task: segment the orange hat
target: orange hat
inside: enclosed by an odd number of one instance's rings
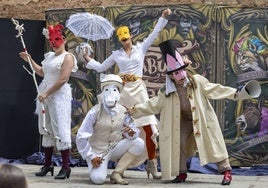
[[[120,41],[125,40],[130,38],[130,31],[128,27],[126,26],[122,26],[118,28],[116,32],[117,35]]]

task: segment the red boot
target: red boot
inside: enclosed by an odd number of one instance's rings
[[[232,177],[231,172],[232,171],[228,170],[224,172],[224,176],[222,181],[222,185],[230,185],[231,181],[232,181]]]
[[[176,178],[172,180],[172,183],[178,183],[185,182],[185,181],[187,177],[187,173],[181,173],[177,176],[176,177]]]

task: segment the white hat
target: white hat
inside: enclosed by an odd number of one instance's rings
[[[103,90],[104,86],[111,84],[115,84],[119,89],[120,93],[122,91],[123,87],[123,82],[121,78],[120,77],[120,76],[114,74],[110,74],[104,75],[106,74],[102,74],[100,75],[101,85],[101,90]]]

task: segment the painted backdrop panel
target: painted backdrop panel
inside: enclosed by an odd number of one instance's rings
[[[248,100],[235,102],[231,101],[212,101],[219,119],[225,138],[228,150],[230,154],[232,165],[244,166],[267,163],[267,78],[267,28],[265,24],[267,21],[267,14],[266,9],[261,9],[234,7],[218,7],[214,5],[203,5],[199,4],[183,5],[172,5],[172,14],[169,18],[169,22],[149,49],[144,62],[144,74],[143,79],[146,83],[150,97],[155,96],[159,88],[163,86],[165,82],[165,77],[166,65],[162,62],[161,55],[158,44],[169,39],[174,39],[178,40],[177,46],[180,53],[192,61],[191,67],[194,71],[207,77],[210,81],[219,83],[237,88],[240,85],[252,79],[260,81],[263,89],[262,96],[258,99]],[[54,22],[59,22],[64,25],[70,15],[79,12],[88,12],[100,15],[106,18],[113,24],[115,28],[122,25],[126,25],[130,27],[133,35],[133,43],[141,42],[152,30],[163,10],[167,6],[159,5],[153,6],[125,6],[93,7],[86,9],[54,10],[50,10],[46,12],[47,25]],[[99,92],[99,74],[92,70],[86,70],[83,64],[83,59],[77,56],[80,63],[79,74],[73,75],[71,82],[74,88],[73,123],[73,135],[74,137],[87,111],[97,102],[96,97]],[[94,48],[94,58],[101,62],[111,54],[113,50],[120,48],[121,46],[115,34],[109,39],[96,41],[95,42],[74,36],[71,31],[67,31],[70,50],[75,53],[75,49],[80,42],[87,42]],[[117,73],[118,70],[116,66],[110,69],[105,73]],[[78,156],[76,149],[74,144],[73,155]],[[237,121],[243,117],[247,122]],[[250,111],[249,115],[245,111]],[[251,121],[254,117],[256,121]]]
[[[226,110],[224,114],[225,120],[225,128],[224,133],[226,140],[227,147],[229,152],[232,165],[241,166],[246,166],[254,164],[268,164],[268,86],[268,32],[267,28],[268,14],[268,9],[252,8],[219,7],[217,12],[221,27],[220,31],[223,36],[224,52],[224,62],[220,65],[223,69],[225,74],[222,80],[231,86],[237,87],[245,84],[252,79],[257,80],[260,82],[262,89],[261,97],[255,99],[239,101],[236,103],[226,103]]]

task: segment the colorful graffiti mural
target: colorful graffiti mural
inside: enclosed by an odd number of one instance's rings
[[[252,79],[260,81],[263,91],[262,97],[246,101],[230,102],[222,101],[214,104],[217,113],[222,127],[231,159],[232,165],[245,166],[253,164],[267,163],[268,159],[267,149],[268,145],[267,134],[268,117],[267,112],[268,107],[267,98],[267,79],[268,55],[267,51],[268,39],[267,27],[264,23],[268,18],[266,9],[260,9],[229,7],[197,4],[183,5],[172,5],[171,9],[173,13],[169,18],[169,22],[149,50],[145,59],[143,80],[145,81],[150,97],[155,96],[159,89],[164,85],[166,66],[163,62],[158,44],[169,39],[177,39],[177,45],[178,51],[192,61],[191,67],[195,72],[203,75],[212,81],[235,87],[239,86]],[[94,49],[94,58],[101,62],[115,50],[121,46],[115,35],[106,40],[90,41],[76,37],[67,29],[68,44],[71,50],[77,57],[80,63],[78,73],[74,75],[70,81],[74,88],[73,115],[73,135],[74,137],[86,113],[97,101],[99,74],[94,71],[85,69],[84,63],[75,50],[81,42],[87,42]],[[53,22],[60,22],[64,24],[70,15],[79,12],[88,12],[100,15],[108,19],[116,27],[123,25],[128,25],[133,35],[133,43],[141,42],[149,34],[165,6],[160,5],[152,6],[126,6],[94,7],[87,9],[52,10],[46,11],[46,21],[49,25]],[[111,69],[106,73],[117,73],[117,66]],[[78,156],[77,151],[73,148],[73,155]]]
[[[218,14],[221,20],[219,23],[222,29],[222,34],[224,35],[225,61],[225,68],[226,82],[236,87],[244,84],[250,80],[254,79],[259,81],[262,87],[262,95],[257,99],[238,101],[235,105],[231,104],[226,104],[228,109],[234,108],[234,110],[224,112],[226,117],[231,117],[231,113],[235,114],[234,119],[230,119],[226,118],[226,128],[225,133],[227,146],[230,156],[231,164],[239,166],[245,166],[255,164],[266,164],[268,160],[268,133],[267,128],[268,124],[267,113],[268,97],[267,92],[268,74],[267,67],[268,63],[267,54],[268,36],[266,23],[268,18],[268,9],[241,8],[227,7],[218,8]]]

